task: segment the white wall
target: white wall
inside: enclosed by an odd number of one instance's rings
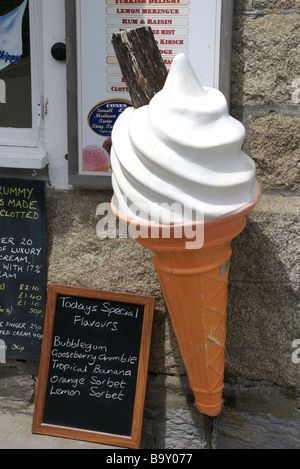
[[[66,63],[56,61],[51,54],[51,47],[57,42],[65,42],[65,9],[63,0],[41,0],[43,5],[42,15],[43,29],[43,47],[44,103],[44,144],[49,156],[49,173],[51,185],[56,188],[63,189],[68,187],[68,163],[64,156],[68,153],[67,136],[67,104]]]

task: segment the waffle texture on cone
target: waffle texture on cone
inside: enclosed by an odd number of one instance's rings
[[[255,178],[255,165],[252,159],[241,150],[245,136],[244,126],[229,115],[226,99],[220,91],[201,85],[185,55],[179,54],[174,60],[163,90],[155,95],[148,106],[144,106],[138,109],[128,108],[120,115],[113,129],[111,161],[113,172],[114,203],[118,212],[128,219],[139,217],[159,224],[173,224],[204,220],[213,220],[235,212],[250,204],[255,199],[258,189],[258,184]]]
[[[198,410],[206,415],[215,416],[220,413],[223,403],[223,387],[225,359],[226,323],[226,313],[228,294],[228,275],[230,266],[231,248],[231,241],[245,227],[245,217],[236,216],[230,225],[216,241],[205,243],[201,249],[193,250],[186,250],[184,239],[176,240],[168,239],[140,238],[136,240],[141,244],[152,251],[154,265],[159,279],[163,294],[178,342]],[[220,231],[218,225],[211,234],[211,239]]]

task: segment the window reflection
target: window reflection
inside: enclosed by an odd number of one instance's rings
[[[0,5],[0,80],[2,93],[1,96],[5,96],[5,102],[0,98],[0,127],[28,128],[32,128],[31,79],[30,48],[30,40],[29,9],[27,0],[1,0]]]

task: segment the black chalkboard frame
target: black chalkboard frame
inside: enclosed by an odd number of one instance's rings
[[[49,284],[48,290],[46,311],[41,355],[32,428],[33,433],[92,442],[101,444],[126,448],[139,449],[140,445],[147,381],[153,319],[154,312],[155,298],[146,296],[108,291],[95,290],[86,288]],[[71,428],[67,426],[49,424],[44,422],[44,413],[49,373],[57,300],[58,295],[62,295],[99,300],[104,300],[126,304],[135,305],[142,305],[144,309],[143,322],[140,345],[140,349],[134,406],[131,436],[129,437],[121,435],[105,433],[101,430],[101,422],[99,422],[99,431],[92,431],[79,428]]]

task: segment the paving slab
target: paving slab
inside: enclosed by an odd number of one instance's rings
[[[31,433],[32,421],[32,415],[25,413],[14,413],[4,410],[0,410],[0,450],[3,449],[96,449],[100,450],[107,449],[115,449],[115,448],[99,444],[49,436],[34,434]]]

